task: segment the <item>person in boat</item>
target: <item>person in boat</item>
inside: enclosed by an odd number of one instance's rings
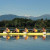
[[[26,27],[23,32],[25,34],[29,33],[28,32],[28,29]],[[26,41],[28,38],[28,36],[27,35],[23,35],[23,36],[25,39]]]
[[[33,32],[36,33],[39,31],[35,28],[33,28]],[[35,35],[34,38],[34,40],[37,39],[37,35]]]
[[[42,29],[43,34],[44,34],[42,38],[43,38],[44,41],[46,38],[46,34],[45,36],[46,32],[46,30],[47,29],[43,28]]]
[[[26,27],[23,32],[26,33],[28,33],[28,29]]]
[[[17,33],[19,33],[19,29],[17,28],[15,28],[14,32]]]
[[[10,29],[8,28],[6,28],[5,32],[8,33],[10,33]]]
[[[7,36],[2,36],[8,40],[9,38],[10,40],[9,32],[10,34],[10,29],[9,28],[5,28],[7,29],[3,31],[3,33],[7,33]]]
[[[14,32],[17,33],[19,33],[20,32],[18,28],[15,28]],[[17,35],[15,37],[17,41],[19,39],[19,35]]]
[[[46,32],[46,29],[44,28],[42,28],[42,32]]]
[[[35,28],[33,28],[33,32],[37,33],[35,32],[39,31]]]

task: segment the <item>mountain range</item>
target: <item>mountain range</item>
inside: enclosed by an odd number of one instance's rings
[[[11,20],[15,18],[24,18],[34,20],[42,19],[43,17],[44,21],[46,19],[50,20],[50,14],[45,14],[37,17],[31,16],[21,16],[10,14],[6,15],[0,15],[0,21],[5,20]]]

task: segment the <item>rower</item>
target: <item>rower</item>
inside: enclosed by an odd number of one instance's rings
[[[9,28],[5,28],[7,29],[5,30],[7,34],[6,39],[9,40],[10,39],[9,32],[10,34],[10,29]]]
[[[6,33],[10,33],[10,29],[8,28],[6,28]]]
[[[46,38],[46,29],[44,28],[43,27],[42,31],[44,35],[43,36],[43,40],[47,39]]]
[[[37,30],[38,29],[33,28],[33,32],[35,32],[36,34]]]
[[[26,27],[23,32],[28,33],[28,29]]]
[[[38,30],[35,28],[33,28],[33,32],[36,33],[37,33]],[[35,35],[34,38],[34,40],[37,39],[37,35]]]
[[[25,34],[27,34],[28,33],[28,29],[26,27],[23,32]],[[28,38],[28,36],[26,35],[22,36],[25,38],[26,41]]]
[[[42,32],[46,32],[46,29],[44,28],[43,27]]]
[[[19,33],[19,29],[17,28],[15,28],[14,32],[17,33]]]
[[[14,32],[17,33],[19,33],[19,29],[17,28],[15,28]],[[17,40],[19,39],[19,35],[15,36],[16,40]]]

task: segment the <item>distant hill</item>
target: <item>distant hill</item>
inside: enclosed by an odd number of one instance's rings
[[[8,15],[1,15],[0,17],[0,21],[3,20],[11,20],[15,18],[25,18],[25,16],[19,16],[10,14]]]
[[[43,17],[44,21],[46,19],[50,20],[50,15],[48,14],[44,14],[46,15],[37,16],[39,17],[34,17],[30,16],[29,19],[35,20],[42,19]]]
[[[43,15],[38,17],[28,16],[30,17],[24,16],[19,16],[11,14],[7,14],[9,15],[1,15],[0,17],[0,21],[5,20],[11,20],[15,18],[25,18],[35,20],[44,18],[43,19],[45,20],[46,18],[50,20],[50,15],[48,14]]]
[[[38,19],[42,19],[42,17],[45,21],[46,17],[48,19],[50,19],[50,15],[48,14],[44,14],[46,15],[39,16]]]

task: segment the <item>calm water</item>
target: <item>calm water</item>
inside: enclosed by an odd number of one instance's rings
[[[7,41],[6,39],[0,38],[0,50],[50,50],[50,38],[48,36],[46,40],[42,40],[42,38],[38,38],[37,40],[33,40],[33,39],[29,37],[29,39],[27,40],[21,39],[17,40],[13,39],[13,38]]]
[[[29,37],[29,39],[27,40],[25,40],[22,38],[18,40],[16,40],[13,38],[11,38],[11,39],[7,41],[6,39],[0,38],[0,50],[50,50],[50,36],[47,36],[46,40],[42,40],[42,38],[38,38],[37,40],[33,40],[33,39]],[[50,31],[50,30],[48,31],[49,33]],[[3,28],[3,30],[4,30],[4,29]],[[23,30],[23,29],[22,28],[22,30]],[[0,30],[0,32],[1,32],[1,31]]]

